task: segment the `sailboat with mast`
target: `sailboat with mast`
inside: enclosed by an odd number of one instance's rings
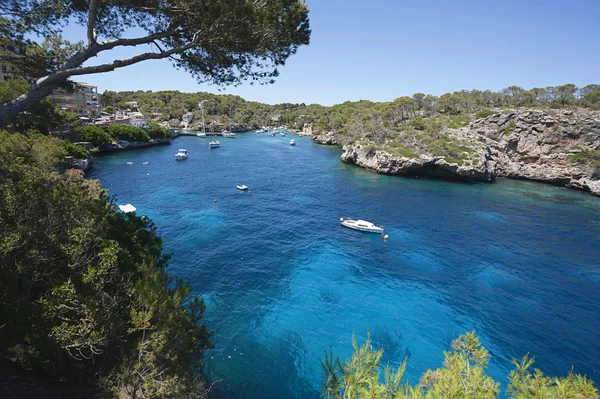
[[[203,101],[199,103],[199,108],[201,109],[202,113],[202,124],[203,128],[201,134],[200,132],[196,134],[196,136],[204,138],[206,138],[205,120],[204,115],[204,107],[203,107],[205,99]]]
[[[209,143],[209,147],[210,149],[214,148],[218,148],[220,146],[220,142],[215,139],[215,134],[213,133],[212,137],[211,135],[211,140]],[[213,116],[212,126],[213,124],[213,131],[214,129],[214,117],[215,107],[213,104],[212,108]]]
[[[236,136],[236,135],[232,130],[233,118],[232,105],[230,102],[230,123],[229,130],[228,132],[224,131],[222,134],[223,137],[228,138],[235,138]]]

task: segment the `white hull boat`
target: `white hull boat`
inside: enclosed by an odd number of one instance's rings
[[[296,144],[295,140],[293,139],[291,139],[290,142],[290,146],[295,146]]]
[[[188,153],[186,149],[179,149],[175,156],[176,160],[184,160],[188,158]]]
[[[206,134],[204,133],[197,133],[196,136],[199,137],[205,138],[206,136]]]
[[[237,189],[243,191],[249,190],[247,189],[249,188],[245,185],[240,185],[236,186]]]
[[[361,231],[379,234],[382,234],[384,230],[383,226],[377,226],[370,222],[362,220],[357,220],[340,218],[340,221],[343,226],[353,229]]]
[[[220,146],[220,142],[213,139],[214,140],[211,140],[209,144],[209,148],[216,148]]]
[[[235,138],[236,136],[236,134],[232,132],[226,132],[222,133],[222,136],[226,138]]]

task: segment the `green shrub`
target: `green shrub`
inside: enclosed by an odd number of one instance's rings
[[[88,125],[81,128],[81,135],[82,140],[92,142],[95,146],[100,147],[110,144],[113,141],[110,134],[99,126]]]
[[[150,136],[142,129],[138,127],[130,125],[120,125],[114,124],[107,127],[107,130],[111,137],[117,140],[122,140],[130,142],[146,142],[150,140]]]
[[[426,124],[424,119],[422,116],[418,116],[412,119],[414,129],[422,131],[425,130],[426,126]]]
[[[81,146],[69,142],[65,142],[65,146],[67,153],[67,155],[71,156],[77,159],[85,159],[89,158],[90,154],[88,150]]]
[[[452,118],[448,124],[449,129],[450,128],[454,128],[454,129],[466,126],[468,125],[470,121],[467,115],[463,114],[460,114],[453,117]]]
[[[393,143],[389,145],[391,146],[385,147],[385,151],[393,154],[409,158],[416,158],[417,154],[411,150],[402,145],[398,143]]]
[[[569,154],[566,158],[568,162],[574,163],[585,164],[589,163],[592,167],[600,167],[600,150],[593,150],[586,148],[580,148],[581,151],[577,153]]]
[[[160,125],[155,122],[150,122],[148,123],[149,127],[146,131],[150,138],[154,139],[165,138],[170,138],[171,136],[170,130]]]
[[[486,118],[495,113],[493,111],[489,109],[486,108],[481,110],[474,116],[478,119],[485,118]]]

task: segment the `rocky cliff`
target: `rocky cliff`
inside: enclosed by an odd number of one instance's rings
[[[355,164],[380,173],[394,175],[423,176],[485,182],[491,182],[497,177],[505,177],[534,180],[581,189],[600,196],[600,112],[587,110],[519,110],[515,111],[503,111],[475,121],[460,129],[445,129],[443,133],[467,146],[470,155],[467,159],[453,160],[443,156],[435,156],[432,151],[423,150],[420,154],[398,155],[385,146],[378,148],[364,143],[343,145],[342,161]],[[316,142],[329,144],[338,142],[331,134],[315,137]]]

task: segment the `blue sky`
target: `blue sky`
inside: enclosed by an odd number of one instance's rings
[[[572,83],[581,86],[591,83],[600,83],[600,27],[598,21],[600,2],[591,0],[449,1],[420,0],[308,0],[312,32],[311,44],[301,48],[280,71],[281,75],[274,85],[260,86],[244,85],[220,91],[242,96],[246,99],[272,104],[280,102],[333,104],[351,100],[389,101],[401,96],[420,92],[437,95],[464,89],[499,90],[510,85],[518,85],[527,88]],[[99,86],[99,90],[167,90],[219,92],[217,87],[206,84],[200,85],[185,72],[174,69],[167,60],[146,62],[109,73],[85,76],[79,79]],[[94,59],[94,63],[126,58],[132,54],[131,49],[113,51]],[[80,40],[86,36],[81,28],[72,26],[64,33],[67,39]]]

